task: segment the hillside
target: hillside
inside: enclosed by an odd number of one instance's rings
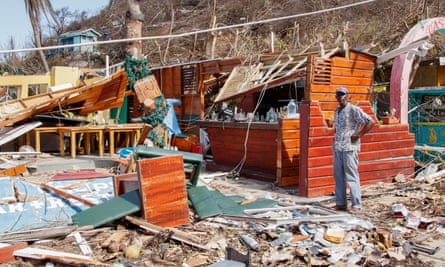
[[[440,16],[445,13],[445,3],[440,0],[404,0],[348,1],[326,0],[243,0],[210,1],[196,0],[186,0],[166,1],[152,0],[142,2],[141,9],[145,16],[142,36],[176,35],[205,30],[214,27],[226,27],[243,23],[253,23],[246,26],[233,27],[216,32],[208,32],[183,36],[178,38],[148,40],[143,42],[143,51],[153,66],[168,65],[212,58],[240,56],[250,60],[255,60],[259,54],[269,52],[271,44],[271,33],[274,32],[274,52],[303,52],[309,50],[341,46],[346,42],[350,48],[360,48],[374,54],[379,55],[398,47],[401,40],[411,27],[423,19]],[[112,5],[93,18],[82,17],[64,29],[65,32],[89,28],[93,28],[113,40],[126,38],[125,19],[127,9],[127,1],[113,1]],[[94,65],[103,67],[105,55],[109,55],[111,64],[121,62],[125,57],[125,42],[99,46],[100,53],[92,56]],[[445,52],[445,37],[439,34],[432,36],[431,41],[435,46],[430,52],[430,56],[443,56]],[[36,58],[31,57],[26,59],[25,68],[30,72],[38,72],[36,65]],[[73,58],[51,58],[49,65],[65,65]],[[49,39],[45,45],[52,45],[55,39]],[[253,22],[270,20],[259,25]],[[284,17],[292,17],[287,19],[269,20]],[[337,10],[326,12],[321,11],[336,8]],[[356,3],[353,7],[341,8]]]

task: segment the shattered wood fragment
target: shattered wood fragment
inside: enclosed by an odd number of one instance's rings
[[[77,231],[73,233],[74,236],[77,244],[78,244],[84,256],[85,255],[92,255],[93,253],[91,248],[88,243],[81,235],[78,231]]]
[[[168,230],[173,232],[173,235],[170,237],[175,240],[198,248],[204,250],[208,250],[204,247],[197,243],[200,242],[200,239],[194,236],[176,229],[172,228],[165,228],[155,225],[149,223],[142,219],[137,218],[129,216],[125,216],[125,219],[132,223],[149,232],[154,233],[156,234],[161,232],[162,231]]]
[[[101,245],[102,248],[107,249],[108,249],[109,252],[113,253],[119,251],[121,246],[120,247],[122,240],[123,240],[127,237],[128,233],[127,231],[120,231],[114,233],[104,241]]]
[[[29,258],[33,259],[44,260],[48,260],[59,263],[70,265],[83,265],[102,266],[106,266],[106,264],[100,262],[89,256],[87,256],[70,253],[58,251],[39,248],[28,247],[26,248],[14,251],[13,255],[17,257]]]
[[[69,193],[56,188],[48,184],[43,184],[43,183],[39,185],[41,188],[47,189],[52,191],[58,195],[64,198],[69,199],[73,199],[78,201],[86,205],[87,206],[92,207],[90,206],[95,206],[95,204],[89,201],[71,194]]]
[[[58,226],[60,227],[42,228],[27,230],[4,233],[0,233],[0,241],[6,242],[17,241],[33,241],[43,239],[53,238],[58,237],[65,236],[80,228],[74,226]],[[86,229],[88,228],[83,228]]]
[[[254,198],[250,198],[252,199],[248,199],[240,202],[239,204],[242,205],[246,205],[254,202],[258,199]]]
[[[378,228],[376,232],[377,234],[378,241],[384,244],[386,248],[388,248],[392,247],[392,233],[388,230],[380,228]]]
[[[0,176],[18,176],[26,172],[27,171],[26,166],[26,164],[22,164],[15,166],[4,169],[0,169]]]

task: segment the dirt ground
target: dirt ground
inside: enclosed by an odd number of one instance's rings
[[[134,222],[131,218],[138,218],[137,214],[94,229],[75,229],[84,239],[89,248],[88,260],[66,257],[38,259],[18,257],[13,261],[0,266],[184,266],[243,266],[230,264],[243,262],[248,266],[445,266],[445,217],[444,200],[445,182],[441,176],[419,180],[397,177],[393,183],[362,186],[363,210],[359,213],[331,211],[335,196],[308,198],[297,196],[295,188],[283,188],[267,183],[242,177],[235,179],[231,178],[225,173],[212,173],[202,169],[198,185],[229,195],[241,196],[247,201],[263,198],[275,200],[278,206],[262,213],[241,217],[220,215],[200,220],[191,205],[189,213],[191,223],[173,228],[162,228],[157,231]],[[47,155],[37,160],[29,160],[29,166],[38,171],[21,176],[20,179],[43,182],[62,170],[56,167],[77,169],[88,168],[82,164],[82,156],[78,162]],[[71,232],[55,237],[27,242],[32,247],[71,253],[82,256],[86,255]],[[96,171],[114,173],[116,168],[103,167]],[[295,213],[306,213],[302,220]],[[312,214],[312,209],[324,212]],[[44,168],[38,167],[50,163]]]

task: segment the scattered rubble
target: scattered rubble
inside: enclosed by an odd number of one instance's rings
[[[413,179],[399,176],[391,183],[363,186],[363,211],[355,214],[330,210],[334,200],[333,196],[306,198],[296,196],[294,188],[280,188],[268,183],[243,178],[231,179],[224,173],[207,173],[203,167],[197,184],[226,196],[235,196],[240,205],[250,205],[256,200],[264,198],[276,201],[273,207],[244,209],[244,216],[224,213],[203,218],[199,217],[190,202],[189,217],[190,223],[174,227],[163,227],[144,220],[139,213],[124,216],[94,228],[86,226],[81,227],[67,223],[60,225],[49,224],[45,227],[0,233],[0,266],[203,266],[440,266],[444,266],[445,219],[444,198],[445,182],[441,175],[428,175],[429,179]],[[58,194],[67,201],[80,202],[84,210],[98,201],[75,194],[62,193],[67,189],[48,184],[52,176],[60,177],[61,171],[52,170],[48,172],[25,173],[13,178],[23,182],[30,181],[53,194]],[[118,167],[95,170],[102,174],[107,171],[112,177]],[[54,157],[44,156],[33,163],[57,161]],[[18,197],[16,201],[25,201]],[[83,179],[75,182],[82,183]]]

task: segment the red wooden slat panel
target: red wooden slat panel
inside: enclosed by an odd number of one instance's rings
[[[182,155],[174,155],[170,156],[142,159],[137,161],[137,171],[139,178],[139,185],[142,204],[142,208],[143,218],[149,222],[163,227],[177,226],[189,223],[189,212],[184,169],[183,164],[183,159]]]
[[[348,59],[339,57],[335,57],[333,58],[332,59],[332,65],[337,67],[352,68],[356,69],[373,70],[375,66],[373,62],[359,61],[355,61]]]
[[[282,178],[281,182],[281,186],[293,186],[298,185],[299,181],[299,176],[297,175],[295,176],[286,176]]]
[[[327,156],[308,158],[308,167],[310,168],[322,166],[328,165],[332,165],[333,163],[333,156],[332,154]]]
[[[410,147],[414,147],[415,141],[416,140],[410,139],[401,140],[399,139],[393,139],[389,141],[384,141],[368,143],[362,143],[361,145],[362,151],[367,151],[365,152],[372,151],[380,151],[384,150],[401,148],[409,146]],[[391,138],[397,138],[397,135],[395,135]]]
[[[333,154],[332,146],[326,146],[324,147],[310,147],[310,148],[308,152],[308,156],[309,158],[313,158],[323,156],[328,156]]]
[[[372,70],[363,70],[352,68],[333,68],[331,71],[332,75],[338,76],[357,77],[362,78],[366,78],[368,79],[374,75],[374,71]]]
[[[406,157],[406,160],[411,161],[413,160],[414,148],[412,147],[405,147],[401,148],[388,150],[372,151],[368,152],[364,151],[360,152],[359,157],[360,160],[363,161],[379,159],[394,158],[402,157]]]

